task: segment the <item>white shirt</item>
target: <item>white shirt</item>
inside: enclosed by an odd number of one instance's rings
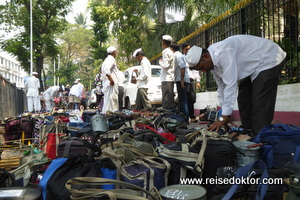
[[[138,82],[137,88],[148,88],[148,84],[147,86],[150,76],[151,78],[151,64],[149,60],[145,57],[143,57],[143,59],[141,61],[141,71],[140,69],[139,75],[136,79]]]
[[[163,82],[170,81],[174,81],[174,55],[173,51],[169,48],[165,48],[162,52],[162,60],[159,61],[159,65],[160,65],[162,69],[161,76],[161,81]]]
[[[57,96],[59,90],[59,86],[54,86],[50,87],[45,91],[43,95],[46,100],[53,100],[53,98]]]
[[[181,69],[185,69],[184,82],[189,83],[190,83],[189,77],[188,74],[188,67],[186,65],[185,55],[184,57],[181,52],[177,51],[174,54],[174,62],[175,60],[174,64],[175,72],[174,71],[175,77],[175,82],[180,82],[181,80]]]
[[[255,79],[260,72],[274,67],[281,63],[285,59],[286,54],[277,44],[269,40],[259,37],[247,35],[236,35],[219,42],[211,45],[208,49],[214,65],[214,69],[211,71],[215,79],[218,86],[218,97],[222,110],[222,115],[230,115],[233,109],[237,94],[238,81],[242,79],[250,76],[252,81]]]
[[[107,91],[109,86],[110,86],[110,82],[106,75],[110,75],[113,79],[115,83],[115,84],[119,84],[116,82],[117,78],[117,67],[115,59],[112,55],[108,55],[106,59],[104,61],[101,68],[102,73],[103,87],[103,92],[105,92]]]
[[[69,94],[69,95],[73,95],[79,98],[81,98],[83,93],[83,88],[84,88],[82,84],[80,83],[76,83],[78,84],[74,84],[71,88]]]
[[[27,89],[27,97],[30,96],[39,96],[39,92],[38,90],[40,87],[40,83],[39,79],[34,76],[32,76],[26,81],[25,86],[26,91]]]
[[[124,86],[125,77],[123,72],[118,69],[117,70],[117,75],[118,85],[120,86]]]

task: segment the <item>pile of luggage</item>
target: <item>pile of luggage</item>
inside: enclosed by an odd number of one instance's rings
[[[211,132],[205,129],[191,128],[186,124],[183,115],[176,111],[170,111],[159,108],[155,110],[136,112],[129,110],[125,110],[104,115],[97,112],[89,111],[72,115],[62,112],[27,115],[8,119],[2,122],[0,128],[2,138],[1,142],[0,181],[0,198],[10,195],[16,199],[107,199],[253,199],[300,199],[300,128],[289,124],[271,124],[263,128],[259,134],[253,138],[250,132],[239,128],[224,127],[223,131]],[[238,182],[244,178],[249,182]],[[276,179],[280,180],[275,184],[271,183]],[[254,184],[248,180],[257,180]],[[268,183],[264,182],[268,178]]]

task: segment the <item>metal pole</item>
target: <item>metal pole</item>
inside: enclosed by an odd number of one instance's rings
[[[56,67],[55,64],[56,66],[55,59],[54,57],[54,84],[53,84],[55,87],[56,83],[56,74],[55,76],[56,71]]]
[[[30,0],[30,75],[32,75],[33,69],[33,26],[32,19],[33,21],[32,17],[33,19],[32,12],[32,0]]]
[[[58,73],[60,69],[60,54],[58,54]],[[60,77],[58,75],[58,84],[57,84],[59,87],[60,83]]]

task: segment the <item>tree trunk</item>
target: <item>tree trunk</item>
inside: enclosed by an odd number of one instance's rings
[[[37,55],[40,55],[36,57],[36,67],[38,75],[38,77],[40,81],[40,91],[44,91],[44,85],[42,81],[41,75],[43,70],[43,65],[44,57],[42,52],[40,51],[38,51]]]
[[[164,24],[166,23],[165,14],[165,5],[164,1],[158,1],[157,5],[158,15],[158,21],[160,24]]]

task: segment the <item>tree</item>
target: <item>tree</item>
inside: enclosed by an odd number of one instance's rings
[[[47,56],[52,57],[56,57],[58,53],[57,43],[55,39],[56,34],[60,33],[65,29],[66,21],[64,18],[68,12],[71,5],[74,0],[46,0],[40,1],[32,0],[32,10],[33,16],[32,20],[33,26],[33,67],[38,73],[41,81],[41,76],[44,66],[44,60]],[[13,38],[3,41],[0,44],[2,48],[16,56],[26,71],[29,71],[30,67],[30,0],[15,0],[7,3],[5,7],[0,7],[0,23],[5,25],[5,30],[9,33],[17,30],[19,33]],[[42,86],[43,91],[43,83]]]
[[[83,85],[90,85],[90,79],[94,79],[93,68],[93,61],[91,52],[92,48],[90,43],[93,39],[93,34],[92,30],[83,27],[77,24],[69,24],[66,29],[58,38],[60,42],[59,48],[60,46],[61,67],[59,71],[57,71],[56,76],[61,77],[62,83],[72,83],[75,78],[81,78]],[[72,71],[69,70],[71,67]],[[63,73],[67,72],[68,74]],[[64,78],[62,77],[67,76]]]

